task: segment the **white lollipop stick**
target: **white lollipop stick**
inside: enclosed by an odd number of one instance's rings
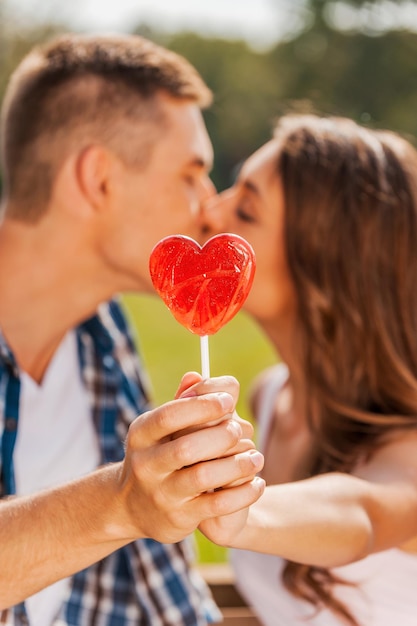
[[[209,351],[208,336],[206,335],[204,336],[200,336],[201,361],[201,365],[202,375],[203,379],[206,379],[210,377],[210,372]]]
[[[200,336],[201,363],[201,368],[203,380],[204,379],[210,378],[209,348],[208,337],[208,335]],[[211,489],[206,492],[209,493],[213,493],[215,489]]]

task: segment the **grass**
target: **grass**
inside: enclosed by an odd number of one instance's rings
[[[163,303],[156,296],[134,295],[124,295],[124,302],[132,323],[138,334],[138,345],[152,384],[153,398],[156,404],[160,404],[173,398],[182,375],[187,371],[200,371],[200,348],[198,336],[192,334],[177,323]],[[241,311],[228,325],[209,338],[211,375],[231,374],[240,381],[241,391],[237,408],[240,415],[247,419],[251,419],[246,399],[251,380],[263,368],[275,362],[276,356],[269,342],[252,320]],[[220,562],[226,560],[226,550],[213,544],[196,531],[195,537],[199,562]]]

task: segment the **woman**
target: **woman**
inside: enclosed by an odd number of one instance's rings
[[[274,344],[282,363],[259,375],[252,398],[265,465],[262,475],[268,485],[262,498],[246,512],[203,523],[201,529],[213,541],[239,549],[232,554],[238,586],[267,626],[317,625],[415,626],[417,611],[417,154],[410,144],[393,133],[368,130],[347,119],[289,115],[280,121],[273,138],[245,163],[234,187],[222,194],[204,210],[204,225],[208,234],[223,230],[236,232],[251,242],[257,255],[257,275],[246,305]]]

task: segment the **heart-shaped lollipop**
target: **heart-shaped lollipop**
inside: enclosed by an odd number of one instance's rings
[[[180,324],[201,337],[215,333],[234,317],[246,300],[253,281],[256,264],[254,252],[249,243],[239,236],[232,234],[220,234],[211,238],[202,246],[189,237],[178,235],[166,237],[157,243],[150,255],[150,274],[155,289]]]

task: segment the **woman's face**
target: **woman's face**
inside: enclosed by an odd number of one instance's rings
[[[284,242],[284,206],[282,186],[275,169],[278,147],[276,141],[270,141],[251,156],[244,164],[234,186],[208,201],[203,211],[203,223],[207,230],[209,236],[222,232],[232,232],[240,235],[250,242],[256,254],[257,267],[253,286],[245,305],[245,309],[262,323],[280,318],[284,315],[293,314],[295,301],[294,288],[287,265]]]

